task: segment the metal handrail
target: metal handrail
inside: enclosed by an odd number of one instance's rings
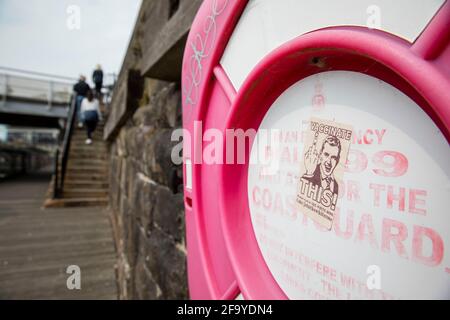
[[[55,152],[54,165],[53,185],[53,198],[55,199],[60,197],[59,190],[59,149],[57,148]]]
[[[65,81],[73,82],[77,80],[78,79],[70,77],[64,76],[51,74],[33,71],[20,69],[16,68],[1,66],[0,65],[0,70],[2,70],[8,72],[23,74],[27,75],[27,79],[29,75],[33,76],[42,77],[60,81],[62,80]]]
[[[50,109],[54,103],[56,105],[68,103],[72,89],[73,84],[65,81],[61,81],[50,79],[41,79],[28,77],[20,75],[16,75],[0,72],[0,96],[2,96],[2,105],[6,105],[6,100],[28,99],[47,102]]]
[[[77,95],[75,92],[72,96],[72,100],[67,121],[63,142],[61,153],[61,156],[56,158],[57,164],[55,167],[55,179],[54,198],[58,198],[63,195],[64,183],[71,142],[73,131],[74,129],[77,110],[76,106],[77,102]],[[61,170],[58,172],[59,168]]]

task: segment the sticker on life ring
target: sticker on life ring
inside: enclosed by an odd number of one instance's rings
[[[339,181],[343,181],[343,176],[351,141],[353,129],[352,126],[316,118],[311,118],[309,128],[306,134],[305,146],[301,163],[301,173],[296,201],[302,212],[328,230],[331,230],[339,193]]]

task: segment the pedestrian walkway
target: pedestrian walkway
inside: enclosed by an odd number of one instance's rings
[[[50,172],[40,172],[40,173],[0,182],[0,299],[117,299],[117,293],[114,266],[116,260],[111,228],[105,208],[92,207],[74,208],[41,209],[50,180]],[[68,290],[67,279],[72,275],[65,273],[70,265],[79,265],[81,272],[81,290]]]

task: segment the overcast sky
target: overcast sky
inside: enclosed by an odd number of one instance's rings
[[[135,23],[141,0],[0,0],[0,66],[16,68],[77,78],[80,73],[87,75],[90,81],[92,71],[97,63],[101,64],[105,73],[113,72],[118,73]]]

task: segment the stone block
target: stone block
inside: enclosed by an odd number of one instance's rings
[[[154,188],[151,184],[140,179],[137,179],[135,183],[136,184],[135,201],[135,214],[137,219],[142,227],[146,233],[152,228],[153,218],[153,210],[155,202],[155,192]]]
[[[159,229],[155,228],[151,233],[147,241],[147,259],[146,263],[148,268],[161,289],[163,299],[187,299],[187,282],[186,261],[186,257],[183,251],[179,249],[174,241],[169,236]]]
[[[123,69],[120,74],[118,82],[114,91],[111,103],[110,114],[105,125],[104,134],[104,139],[108,140],[112,140],[139,106],[139,101],[142,97],[143,92],[144,80],[140,75],[140,71],[131,69],[127,70]]]
[[[125,256],[123,255],[119,255],[117,263],[116,276],[117,274],[117,280],[119,287],[119,299],[123,300],[132,299],[133,287],[132,270]]]
[[[182,194],[173,194],[172,191],[165,187],[158,187],[155,195],[156,203],[153,215],[155,224],[165,232],[173,237],[176,241],[181,242],[184,238],[184,202]]]
[[[182,182],[179,178],[177,172],[177,165],[174,164],[171,158],[172,148],[179,143],[176,141],[171,141],[172,129],[163,129],[158,131],[148,143],[147,143],[145,159],[145,164],[147,168],[149,176],[156,181],[161,184],[168,186],[174,193],[178,191],[178,187]]]
[[[136,127],[132,127],[127,129],[125,134],[126,138],[126,144],[127,152],[129,156],[134,157],[140,153],[139,144],[138,138],[139,140],[140,138],[140,129]]]
[[[109,152],[111,156],[115,156],[119,155],[117,153],[117,144],[115,140],[113,142],[112,140],[110,144],[109,145]]]
[[[121,193],[127,195],[127,194],[129,179],[128,175],[129,171],[128,167],[129,165],[129,159],[125,158],[121,161],[122,167],[121,165],[120,180],[120,185]]]
[[[120,131],[116,140],[117,144],[117,149],[118,155],[122,157],[126,157],[128,156],[127,143],[127,138],[126,134],[127,132],[125,128],[123,128]]]
[[[150,272],[147,268],[144,260],[139,260],[134,271],[134,295],[135,299],[144,300],[153,300],[161,298],[161,290],[157,284],[153,279]]]
[[[175,86],[168,96],[165,106],[165,114],[168,125],[172,128],[178,127],[182,127],[182,120],[181,91]]]

